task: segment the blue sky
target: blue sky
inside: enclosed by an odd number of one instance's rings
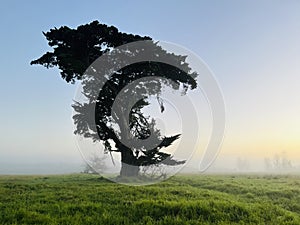
[[[121,31],[151,36],[155,39],[172,42],[184,46],[197,54],[207,63],[214,73],[223,91],[228,115],[226,138],[221,153],[224,155],[250,157],[270,157],[279,152],[284,151],[294,158],[300,158],[300,41],[300,1],[224,1],[61,1],[29,1],[25,4],[19,1],[2,1],[0,11],[1,38],[0,47],[1,78],[2,84],[0,91],[2,102],[0,117],[1,129],[0,162],[77,161],[81,160],[72,135],[71,104],[75,94],[76,86],[64,82],[60,77],[57,69],[47,70],[39,66],[29,66],[30,61],[38,57],[49,49],[41,32],[63,25],[74,27],[95,20],[118,27]]]

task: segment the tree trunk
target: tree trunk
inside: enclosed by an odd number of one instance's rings
[[[127,163],[120,162],[122,163],[121,166],[120,176],[123,177],[137,177],[139,173],[139,167],[137,166],[128,165]]]
[[[121,154],[121,167],[120,176],[123,177],[137,177],[139,173],[139,167],[136,163],[137,160],[132,151],[132,150],[126,147],[122,147]]]

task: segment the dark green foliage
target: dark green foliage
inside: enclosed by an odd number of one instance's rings
[[[88,225],[101,224],[218,224],[300,224],[300,186],[299,177],[281,176],[276,179],[272,177],[265,178],[261,176],[198,176],[194,175],[188,176],[178,176],[164,182],[155,185],[139,187],[126,186],[110,182],[93,175],[83,175],[51,176],[0,176],[0,224],[76,224]]]

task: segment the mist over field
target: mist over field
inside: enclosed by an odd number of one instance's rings
[[[203,173],[199,172],[199,159],[192,159],[178,172],[182,174],[186,173],[206,174],[219,174],[226,173],[230,174],[249,173],[258,173],[264,174],[268,173],[275,174],[300,174],[300,161],[295,160],[286,158],[292,163],[289,165],[276,165],[276,155],[271,158],[268,158],[271,164],[266,164],[266,158],[259,159],[253,158],[247,158],[232,156],[225,156],[219,155],[210,167]],[[27,162],[0,162],[0,174],[15,174],[19,175],[24,174],[59,174],[78,173],[83,172],[85,167],[86,163],[82,158],[78,158],[78,160],[70,161],[68,160],[56,162]]]

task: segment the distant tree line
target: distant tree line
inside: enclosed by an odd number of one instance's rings
[[[266,157],[264,160],[265,168],[267,171],[274,170],[285,170],[292,169],[293,167],[291,160],[289,160],[284,152],[280,154],[276,154],[271,158]]]

